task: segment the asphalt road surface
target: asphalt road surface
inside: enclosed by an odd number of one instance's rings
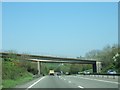
[[[110,79],[106,78],[107,79],[103,78],[98,78],[87,76],[88,77],[84,76],[43,76],[45,77],[41,77],[34,80],[23,85],[17,86],[17,88],[28,88],[26,89],[35,88],[82,88],[80,89],[85,88],[118,88],[118,84],[119,84],[118,81],[118,79],[108,78]]]

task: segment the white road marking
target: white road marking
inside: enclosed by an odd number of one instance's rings
[[[71,81],[67,81],[70,83],[71,83]]]
[[[93,79],[80,77],[79,78],[85,79],[98,81],[111,83],[118,84],[120,84],[118,82],[108,81],[103,80]]]
[[[32,87],[40,81],[46,77],[43,77],[41,78],[37,81],[35,82],[27,88],[27,90]]]
[[[77,87],[82,88],[83,88],[85,87],[79,86]]]

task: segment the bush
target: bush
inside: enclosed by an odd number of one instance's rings
[[[17,65],[13,65],[15,64],[11,62],[4,62],[2,66],[3,66],[2,70],[3,68],[2,72],[3,70],[2,77],[4,79],[14,79],[14,80],[20,77],[25,76],[23,75],[27,73],[27,72],[24,68],[20,67],[22,68],[15,66]]]

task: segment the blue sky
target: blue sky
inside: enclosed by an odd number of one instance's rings
[[[76,3],[70,2],[72,3],[52,3],[54,2],[46,3],[41,3],[43,2],[36,3],[30,2],[32,3],[22,3],[18,2],[20,3],[3,3],[2,12],[2,25],[3,23],[2,32],[2,46],[3,50],[15,50],[19,52],[24,52],[33,54],[48,55],[64,56],[71,57],[84,56],[86,52],[87,52],[94,49],[101,49],[105,46],[109,44],[110,45],[112,45],[118,42],[118,8],[117,3],[113,2],[109,3],[99,3],[89,2],[84,3],[82,2]]]

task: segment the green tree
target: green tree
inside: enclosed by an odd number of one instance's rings
[[[78,64],[72,64],[70,67],[70,73],[72,74],[76,74],[80,71],[79,66]]]
[[[106,73],[107,71],[107,70],[111,69],[118,70],[118,66],[117,68],[118,65],[116,65],[120,62],[118,61],[115,62],[113,59],[113,58],[116,54],[117,52],[118,54],[118,46],[119,45],[115,44],[112,46],[108,45],[106,46],[101,50],[93,50],[87,53],[86,56],[88,59],[91,58],[98,60],[96,61],[101,61],[102,63],[102,73]]]

